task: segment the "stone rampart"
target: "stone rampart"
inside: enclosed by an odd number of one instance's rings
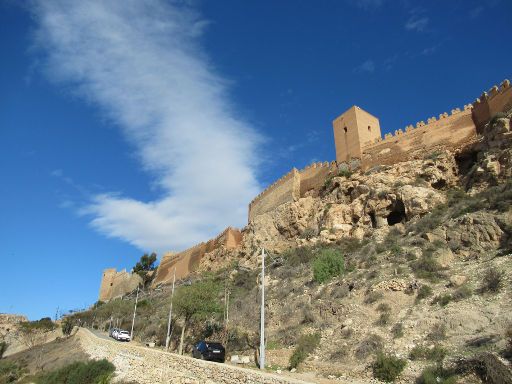
[[[497,112],[504,112],[512,108],[512,88],[509,80],[505,79],[499,86],[493,86],[488,92],[484,92],[473,104],[473,118],[478,132],[481,133],[484,126]]]
[[[249,222],[251,222],[253,218],[264,213],[271,211],[280,205],[284,203],[297,200],[300,196],[300,176],[299,171],[294,167],[290,172],[275,182],[258,195],[249,205]]]
[[[308,193],[312,192],[317,193],[321,189],[329,175],[337,170],[337,165],[335,161],[329,162],[320,162],[314,163],[299,171],[300,181],[300,197],[304,197]]]
[[[135,290],[139,284],[142,284],[142,278],[137,274],[128,273],[124,270],[117,272],[115,268],[113,269],[105,269],[103,272],[102,279],[100,287],[99,300],[105,302],[118,297],[121,297]]]
[[[206,243],[202,242],[190,248],[179,253],[168,253],[163,256],[157,270],[155,278],[153,282],[153,287],[159,284],[167,284],[173,281],[174,271],[176,268],[176,280],[183,279],[198,268],[200,261],[205,254],[213,251],[221,247],[229,249],[238,247],[242,240],[242,235],[239,229],[228,227],[220,234]]]
[[[83,351],[93,359],[107,359],[116,366],[116,379],[127,381],[134,381],[141,384],[167,383],[180,384],[201,384],[205,383],[212,384],[306,384],[306,382],[287,377],[249,369],[245,369],[229,365],[205,361],[193,358],[135,345],[134,343],[120,343],[95,336],[88,330],[81,328],[76,335]]]
[[[413,159],[423,158],[427,152],[431,152],[438,148],[454,149],[462,146],[470,142],[476,137],[476,128],[472,118],[472,106],[469,104],[464,106],[463,110],[458,108],[452,109],[450,115],[446,112],[440,114],[438,119],[434,116],[427,119],[427,124],[423,121],[418,122],[415,126],[410,125],[403,129],[396,130],[394,134],[389,133],[385,135],[384,139],[378,139],[373,143],[367,145],[363,148],[362,163],[363,168],[367,168],[375,165],[390,164]]]

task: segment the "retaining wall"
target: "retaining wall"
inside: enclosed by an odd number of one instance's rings
[[[266,373],[255,370],[239,368],[234,366],[198,360],[190,357],[169,353],[159,350],[137,346],[131,343],[119,343],[97,337],[88,330],[81,328],[75,337],[78,337],[82,348],[92,359],[107,359],[116,366],[116,375],[120,380],[133,381],[142,384],[166,383],[181,384],[274,384],[305,384],[306,382],[290,378]]]

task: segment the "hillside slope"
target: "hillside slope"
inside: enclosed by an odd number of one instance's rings
[[[197,338],[222,339],[226,344],[230,353],[253,354],[257,347],[259,324],[258,262],[262,246],[270,252],[267,275],[267,344],[270,369],[285,368],[302,335],[319,335],[320,343],[298,368],[325,378],[368,378],[372,376],[372,365],[379,351],[408,360],[397,382],[412,383],[427,366],[442,364],[458,374],[459,382],[480,382],[477,371],[460,367],[476,367],[472,359],[486,350],[505,354],[510,346],[506,333],[512,321],[511,259],[512,241],[512,137],[510,112],[490,121],[477,143],[456,152],[433,151],[424,158],[352,173],[343,169],[338,176],[328,179],[321,193],[281,205],[276,210],[256,217],[245,230],[243,248],[235,250],[213,252],[202,260],[201,269],[190,281],[211,280],[219,291],[219,302],[224,302],[225,292],[229,291],[229,322],[222,321],[220,314],[195,319],[186,336],[186,351]],[[139,307],[135,331],[137,338],[164,344],[169,304],[169,286],[145,293]],[[106,328],[112,316],[123,327],[130,326],[133,295],[121,300],[115,300],[75,316],[95,327]],[[177,317],[173,323],[172,347],[177,348],[182,320]]]

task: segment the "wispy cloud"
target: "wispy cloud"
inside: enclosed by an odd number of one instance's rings
[[[418,9],[414,9],[410,11],[411,15],[407,21],[405,25],[405,29],[407,30],[411,30],[419,32],[423,32],[427,27],[429,23],[429,17],[425,16],[422,11]]]
[[[368,73],[372,73],[374,72],[376,68],[375,64],[373,60],[368,59],[353,69],[354,73],[364,73],[364,72]]]
[[[120,129],[132,145],[143,167],[152,174],[162,191],[161,197],[154,201],[140,201],[115,193],[95,195],[84,211],[91,215],[91,225],[106,236],[122,239],[144,250],[181,249],[208,238],[228,225],[242,225],[246,222],[247,205],[260,189],[254,174],[258,163],[257,144],[260,138],[253,128],[239,116],[229,98],[226,81],[211,68],[209,60],[197,42],[207,23],[195,12],[180,2],[124,0],[120,1],[86,1],[37,0],[33,4],[33,11],[38,25],[36,42],[43,51],[46,72],[52,79],[78,91],[81,96],[99,106]],[[63,172],[55,172],[55,177],[61,177]]]

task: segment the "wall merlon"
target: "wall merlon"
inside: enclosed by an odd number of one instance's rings
[[[501,84],[501,90],[503,91],[509,88],[510,88],[510,81],[507,79],[505,79]]]
[[[489,97],[491,98],[495,96],[499,93],[499,89],[498,86],[494,85],[489,91]]]
[[[465,105],[464,106],[464,110],[468,110],[473,108],[473,105],[471,104],[467,104]]]

